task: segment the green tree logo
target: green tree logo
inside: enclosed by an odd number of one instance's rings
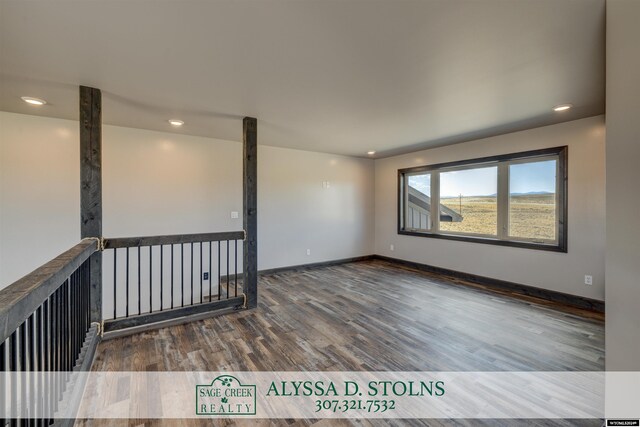
[[[196,415],[211,416],[219,416],[256,415],[256,384],[247,385],[242,383],[235,377],[228,375],[220,375],[213,380],[210,384],[196,385]]]

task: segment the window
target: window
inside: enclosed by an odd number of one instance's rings
[[[398,233],[402,234],[486,243],[565,252],[567,247],[566,218],[566,178],[567,146],[541,150],[399,170],[399,202]]]
[[[492,236],[497,236],[497,166],[489,166],[491,167],[473,168],[444,172],[440,172],[440,202],[441,206],[440,231],[449,233],[453,232],[457,233]]]
[[[519,162],[509,165],[509,236],[516,239],[523,239],[553,243],[556,242],[557,226],[556,204],[557,170],[557,159],[550,160]]]
[[[430,214],[430,199],[431,191],[430,174],[408,175],[408,183],[407,194],[408,198],[407,225],[411,230],[420,230],[425,231],[430,230],[431,219]]]

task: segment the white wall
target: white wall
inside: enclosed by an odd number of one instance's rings
[[[640,38],[640,3],[636,0],[607,0],[607,162],[607,233],[606,256],[606,290],[607,312],[606,335],[606,370],[636,371],[640,370],[640,268],[640,192],[637,187],[640,182],[640,61],[640,50],[638,42]],[[635,386],[637,399],[637,382]]]
[[[375,247],[378,254],[474,274],[601,300],[604,296],[605,184],[605,141],[604,118],[600,116],[551,126],[397,156],[375,161]],[[561,253],[401,235],[397,235],[397,169],[402,168],[503,154],[564,145],[569,146],[568,185],[568,253]],[[585,274],[593,275],[593,286],[584,285]],[[394,251],[389,250],[392,243],[395,247]]]
[[[219,231],[242,230],[242,217],[231,219],[231,211],[242,212],[242,144],[235,142],[110,126],[103,126],[103,235],[110,237],[197,233]]]
[[[242,230],[242,144],[235,142],[110,126],[103,126],[103,232],[106,237]],[[260,146],[258,155],[259,269],[264,269],[366,255],[373,253],[373,161],[369,160],[279,148]],[[0,171],[2,179],[0,190],[0,287],[4,287],[79,241],[79,161],[78,122],[0,112]],[[230,211],[239,211],[239,219],[231,219]],[[329,188],[323,189],[323,181],[330,182]]]
[[[268,269],[277,267],[369,255],[373,253],[374,196],[373,191],[374,173],[373,160],[271,147],[260,146],[258,156],[258,227],[259,231],[258,254],[259,269]],[[323,182],[328,182],[328,188],[323,187]],[[311,250],[311,255],[307,255],[307,249]]]
[[[0,112],[0,288],[6,286],[77,243],[80,238],[80,215],[79,134],[77,122]]]
[[[259,232],[259,270],[379,253],[385,255],[602,300],[604,296],[604,125],[602,116],[374,161],[362,159],[263,146],[259,147],[258,188]],[[396,178],[397,168],[569,144],[569,254],[396,235]],[[242,211],[241,143],[109,126],[104,126],[104,234],[109,237],[214,231],[242,229],[242,219],[231,219],[230,211]],[[74,244],[79,238],[78,122],[0,112],[1,137],[0,246],[2,287]],[[594,285],[589,287],[583,284],[584,274],[593,274]],[[388,249],[393,242],[395,252]]]

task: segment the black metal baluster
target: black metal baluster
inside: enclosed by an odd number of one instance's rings
[[[29,419],[28,421],[30,405],[28,405],[28,400],[30,395],[29,388],[29,379],[30,375],[28,373],[29,369],[29,352],[30,348],[29,341],[29,327],[30,319],[26,318],[23,323],[24,331],[21,331],[21,345],[20,349],[22,354],[21,359],[22,366],[21,367],[21,384],[23,388],[22,394],[23,398],[21,401],[22,407],[20,412],[22,417],[22,425],[28,425]]]
[[[44,390],[43,394],[44,402],[44,413],[48,415],[50,408],[50,401],[51,397],[50,388],[50,376],[51,366],[50,343],[51,339],[50,330],[51,322],[49,308],[51,302],[51,298],[48,298],[43,305],[43,340],[42,345],[43,361],[44,383]],[[49,418],[45,418],[45,425],[50,424]]]
[[[81,297],[82,279],[82,272],[80,269],[77,271],[78,275],[78,279],[76,284],[75,299],[76,303],[75,308],[75,314],[77,337],[76,335],[77,342],[75,355],[74,356],[77,362],[80,351],[82,347],[83,339],[82,316],[82,301]]]
[[[58,316],[57,297],[58,291],[55,291],[53,295],[50,298],[50,372],[57,372],[58,360],[58,322],[57,318]],[[57,407],[56,399],[57,397],[57,374],[53,374],[51,378],[49,390],[50,392],[50,412],[53,413]]]
[[[89,268],[89,259],[85,263],[85,284],[86,282],[85,289],[85,305],[86,311],[85,316],[85,320],[87,331],[90,326],[91,322],[90,304],[91,298],[91,285],[90,287],[91,280],[91,276]]]
[[[25,409],[25,405],[27,397],[27,392],[25,372],[28,370],[27,366],[27,355],[26,351],[27,337],[27,319],[19,327],[19,336],[20,370],[21,371],[20,378],[20,389],[21,402],[23,402],[23,405],[21,405],[20,417],[24,423],[26,416]]]
[[[46,338],[46,314],[45,307],[47,303],[46,299],[36,312],[38,328],[38,360],[37,370],[40,372],[39,377],[38,408],[39,420],[39,424],[44,425],[45,420],[45,416],[46,386],[45,379],[46,375],[45,370],[46,354],[45,346]]]
[[[138,253],[138,259],[137,257],[138,263],[138,314],[141,314],[141,248],[139,245],[137,249]]]
[[[163,309],[163,278],[164,274],[163,265],[163,245],[160,245],[160,311],[164,310]]]
[[[184,305],[184,245],[185,244],[181,243],[181,307],[185,306]]]
[[[83,338],[82,317],[82,300],[81,296],[82,282],[82,270],[78,268],[78,279],[76,284],[75,301],[76,301],[75,312],[77,336],[77,342],[75,358],[77,362],[77,360],[84,340]]]
[[[82,316],[82,296],[81,291],[83,283],[82,280],[82,271],[80,268],[78,271],[78,280],[76,286],[76,291],[75,296],[76,304],[75,308],[76,314],[77,344],[76,351],[76,361],[82,347],[83,339]]]
[[[126,250],[126,261],[125,265],[126,275],[125,281],[126,285],[126,295],[125,293],[126,301],[125,300],[126,308],[126,317],[129,317],[129,247],[127,247]]]
[[[67,354],[67,362],[65,371],[70,371],[72,364],[72,329],[71,331],[72,323],[70,318],[71,316],[71,306],[70,293],[71,283],[72,282],[68,281],[64,289],[65,295],[64,300],[64,304],[65,320],[63,324],[65,328],[65,347]],[[65,372],[65,379],[67,378],[67,374]],[[66,381],[65,383],[65,391],[66,389]]]
[[[60,306],[59,301],[60,287],[53,293],[52,317],[52,324],[54,328],[53,335],[52,349],[53,359],[53,365],[52,370],[56,372],[56,374],[53,378],[54,382],[54,404],[53,411],[57,410],[58,384],[59,377],[57,373],[60,369],[60,361],[61,357],[60,348]]]
[[[194,246],[193,242],[191,242],[190,261],[190,267],[191,265],[190,272],[191,279],[190,282],[191,286],[190,297],[191,301],[191,305],[193,305],[193,275],[194,271],[193,266],[194,250]]]
[[[73,314],[75,312],[74,295],[74,289],[76,288],[77,278],[76,270],[71,276],[69,298],[70,299],[69,308],[71,312],[69,319],[68,327],[70,330],[70,353],[72,356],[72,360],[75,353],[76,347],[77,331],[75,327],[75,320]]]
[[[56,351],[58,354],[56,371],[60,373],[63,371],[64,363],[64,350],[63,346],[64,340],[63,313],[63,286],[57,290],[57,305],[56,309],[57,319],[57,336]],[[56,411],[58,408],[58,403],[61,397],[62,387],[61,374],[57,374],[57,386]]]
[[[230,271],[229,264],[230,266],[229,259],[229,240],[227,240],[226,243],[226,283],[227,299],[229,299],[230,275]]]
[[[221,265],[221,243],[222,242],[218,241],[218,254],[217,252],[218,258],[218,266],[217,270],[218,280],[218,300],[222,299],[221,298],[221,271],[220,273]]]
[[[89,259],[83,263],[85,282],[84,291],[85,289],[85,331],[87,331],[90,325],[90,280],[89,263]]]
[[[84,339],[86,336],[87,327],[86,329],[86,311],[84,302],[85,302],[86,285],[85,276],[85,270],[84,263],[81,267],[81,275],[79,300],[80,312],[81,323],[80,324],[81,329],[83,332],[82,344],[84,344]]]
[[[78,305],[77,309],[78,321],[78,326],[81,336],[84,330],[84,267],[83,263],[78,269],[79,274],[77,300]],[[80,350],[82,347],[83,339],[79,348]]]
[[[61,384],[61,400],[64,396],[64,392],[66,391],[67,371],[69,370],[70,358],[70,352],[69,345],[70,341],[69,337],[70,333],[69,328],[68,309],[69,305],[68,298],[68,288],[70,282],[68,278],[62,289],[62,304],[61,306],[63,318],[61,323],[63,340],[62,342],[64,355],[64,364],[62,365]]]
[[[171,244],[171,308],[174,308],[174,244]]]
[[[74,342],[77,338],[77,330],[74,330],[75,328],[73,316],[74,316],[75,307],[73,303],[74,301],[74,296],[73,291],[75,287],[75,283],[69,286],[68,291],[68,301],[69,306],[68,315],[68,327],[70,328],[69,339],[69,370],[71,371],[75,365],[75,353]]]
[[[17,331],[14,331],[10,337],[10,343],[9,368],[11,372],[18,372],[17,362],[18,362],[17,334],[18,335]],[[12,415],[11,420],[11,426],[17,426],[17,411],[18,389],[16,380],[17,378],[16,374],[14,373],[12,378],[11,385],[11,411]]]
[[[70,285],[69,300],[70,298],[70,311],[71,311],[69,327],[72,329],[70,333],[71,337],[70,343],[71,347],[71,359],[74,361],[77,349],[78,329],[76,326],[76,318],[75,314],[77,307],[75,303],[75,298],[78,280],[78,272],[77,270],[72,274],[73,280]]]
[[[75,365],[76,358],[75,347],[74,343],[77,342],[78,332],[74,325],[75,321],[74,316],[76,307],[74,303],[75,298],[74,294],[74,290],[76,287],[76,282],[73,285],[69,287],[69,327],[71,328],[70,341],[70,370],[72,370]]]
[[[8,382],[8,376],[0,386],[0,401],[2,405],[2,412],[4,413],[6,410],[6,405],[8,401],[7,398],[5,389]],[[7,369],[5,365],[6,363],[6,358],[5,354],[6,348],[4,341],[0,345],[0,372],[6,373]],[[7,420],[3,416],[0,420],[0,425],[3,427],[7,424]]]
[[[82,332],[83,330],[86,336],[86,308],[85,304],[86,298],[86,275],[85,264],[83,263],[80,267],[80,292],[79,296],[80,306],[80,314],[81,320],[80,325]]]
[[[235,293],[235,297],[239,296],[238,295],[238,243],[237,239],[235,240],[234,241],[234,248],[235,252],[234,261],[234,273]]]
[[[35,381],[34,383],[35,375],[35,361],[36,357],[35,348],[35,324],[36,316],[33,312],[29,318],[29,325],[27,333],[28,349],[28,361],[30,374],[29,375],[29,396],[28,415],[30,420],[36,420],[33,411],[35,409],[32,405],[35,401],[34,397],[35,395]]]
[[[113,297],[114,295],[113,304],[114,304],[113,309],[113,319],[117,318],[117,248],[114,248],[113,251],[114,255],[113,280]]]
[[[76,325],[78,333],[77,337],[78,341],[77,348],[77,354],[78,356],[82,347],[83,339],[83,297],[83,272],[82,265],[77,269],[78,277],[78,281],[77,281],[75,297],[76,303],[75,311],[76,311],[75,317],[76,321]]]
[[[76,351],[76,338],[78,335],[78,331],[76,323],[74,317],[75,308],[74,299],[75,290],[77,286],[78,282],[78,272],[76,269],[71,276],[73,279],[70,284],[69,301],[69,310],[71,311],[71,315],[69,317],[69,326],[71,329],[71,339],[69,340],[69,344],[71,348],[71,358],[75,357]]]
[[[67,308],[67,301],[66,288],[68,283],[68,279],[63,285],[61,291],[61,301],[60,307],[62,316],[60,324],[62,340],[61,343],[62,355],[63,353],[61,371],[66,372],[68,364],[68,353],[67,349],[68,335]],[[63,381],[61,385],[62,386],[61,391],[63,393],[65,389],[65,385],[64,380],[66,378],[64,374],[62,374],[61,377]]]
[[[43,360],[45,356],[43,349],[44,334],[43,317],[43,308],[44,304],[37,308],[36,313],[37,334],[36,339],[37,348],[36,357],[38,376],[37,389],[36,396],[38,396],[37,408],[38,424],[41,424],[44,419],[43,412],[44,406],[43,402],[44,394],[44,383],[43,370],[44,362]]]
[[[152,246],[149,246],[149,273],[150,277],[149,284],[150,282],[149,289],[149,301],[150,305],[149,309],[149,313],[152,313]]]
[[[65,316],[64,291],[64,287],[66,283],[65,281],[59,290],[58,307],[59,321],[58,325],[59,337],[59,350],[60,354],[59,367],[59,371],[62,372],[65,370],[66,364],[66,354],[65,347],[66,337]],[[62,379],[62,376],[59,377]],[[59,385],[62,387],[62,384]]]
[[[200,242],[200,303],[204,302],[203,301],[203,265],[202,267],[203,259],[203,253],[202,255],[203,249],[203,242]]]
[[[212,243],[210,240],[209,245],[209,287],[208,298],[209,302],[211,301],[212,285],[212,276],[213,278],[212,271]]]
[[[64,283],[58,291],[57,306],[57,312],[58,320],[57,324],[58,332],[57,330],[58,344],[57,342],[58,362],[57,371],[59,372],[57,375],[57,383],[58,395],[56,405],[56,411],[59,407],[58,403],[62,397],[63,378],[61,372],[63,372],[65,364],[64,339],[64,313],[63,309],[64,305],[63,303],[64,299]]]

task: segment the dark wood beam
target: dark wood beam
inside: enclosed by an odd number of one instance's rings
[[[81,238],[92,237],[102,238],[102,157],[101,110],[101,90],[84,86],[80,86],[80,98],[79,102],[80,120],[80,168],[81,190]],[[90,270],[91,320],[99,322],[102,320],[102,253],[94,253],[90,260]]]
[[[247,308],[253,308],[257,307],[257,197],[257,120],[246,116],[243,120],[243,224],[246,235],[243,247],[243,262],[244,290],[247,297]]]
[[[144,236],[138,237],[109,238],[105,238],[104,245],[104,249],[135,247],[189,243],[227,241],[240,240],[244,239],[244,231],[233,231],[231,232],[222,232],[178,235]]]
[[[244,300],[241,296],[215,301],[183,307],[165,310],[153,313],[148,313],[124,318],[112,319],[104,321],[104,334],[122,329],[133,328],[139,327],[145,325],[156,324],[177,319],[187,318],[204,313],[210,313],[218,310],[230,308],[239,309],[243,304]]]

